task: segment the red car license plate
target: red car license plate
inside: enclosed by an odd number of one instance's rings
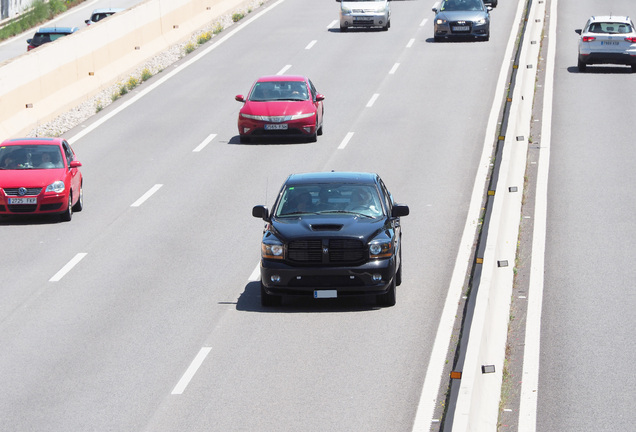
[[[288,128],[288,124],[283,123],[281,124],[265,124],[264,127],[265,130],[287,130]]]
[[[37,198],[9,198],[8,201],[9,204],[37,204]]]

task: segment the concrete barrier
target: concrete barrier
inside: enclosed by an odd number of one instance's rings
[[[524,178],[537,71],[545,13],[545,2],[531,2],[519,60],[517,79],[513,93],[509,119],[491,217],[489,234],[484,252],[482,273],[479,285],[456,405],[452,423],[453,432],[478,432],[498,430],[498,418],[503,376],[512,291],[514,280],[514,268],[519,230],[524,184]],[[515,22],[519,22],[526,1],[519,0]]]
[[[0,65],[0,140],[24,135],[39,125],[47,122],[121,79],[125,78],[138,66],[168,47],[187,39],[196,31],[212,23],[221,16],[239,8],[247,0],[148,0],[132,8],[114,15],[93,25],[6,62]]]

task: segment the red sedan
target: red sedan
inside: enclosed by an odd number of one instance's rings
[[[83,207],[83,179],[79,168],[81,164],[76,158],[74,151],[67,141],[61,138],[21,138],[6,140],[0,144],[0,215],[41,214],[60,214],[62,221],[70,221],[74,211],[81,211]]]
[[[250,142],[252,138],[281,137],[299,137],[313,142],[317,141],[317,135],[322,135],[324,109],[323,104],[324,96],[317,92],[311,80],[303,76],[291,76],[278,75],[261,77],[254,83],[247,98],[242,95],[236,95],[235,100],[245,103],[239,113],[238,123],[239,135],[241,143]]]

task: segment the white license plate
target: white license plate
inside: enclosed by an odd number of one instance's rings
[[[37,198],[9,198],[8,201],[9,204],[37,204]]]
[[[468,26],[455,26],[454,28],[453,26],[453,31],[469,31],[470,29],[470,27]]]
[[[315,290],[314,293],[314,298],[337,298],[337,290]]]
[[[265,124],[264,127],[265,130],[287,130],[288,128],[288,124],[283,123],[281,124]]]

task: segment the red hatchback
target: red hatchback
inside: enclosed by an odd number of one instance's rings
[[[0,215],[45,214],[60,214],[62,221],[70,221],[74,211],[81,211],[83,207],[83,179],[79,168],[81,164],[76,158],[73,150],[67,141],[61,138],[21,138],[6,140],[0,144]]]
[[[303,76],[292,76],[277,75],[261,77],[254,83],[247,98],[242,95],[236,95],[235,100],[245,103],[239,112],[238,125],[240,141],[244,143],[249,142],[253,138],[279,137],[302,138],[313,142],[317,140],[317,135],[322,135],[324,110],[323,103],[324,96],[317,92],[311,80]]]

